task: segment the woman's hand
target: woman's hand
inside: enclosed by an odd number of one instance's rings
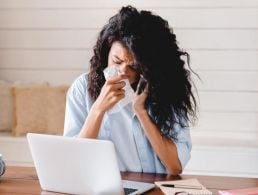
[[[136,93],[135,91],[135,96],[133,102],[133,108],[135,113],[138,114],[143,113],[141,112],[146,112],[145,103],[146,100],[148,96],[148,85],[146,80],[141,77],[137,86]]]
[[[93,105],[93,108],[103,113],[110,109],[111,108],[119,101],[125,97],[125,91],[121,88],[125,87],[125,82],[121,80],[126,79],[127,79],[127,76],[123,75],[119,75],[111,78],[106,81],[101,90],[100,94]]]

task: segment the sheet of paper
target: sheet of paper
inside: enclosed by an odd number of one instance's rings
[[[161,189],[164,194],[169,195],[173,195],[177,192],[187,192],[192,195],[212,195],[212,192],[208,190],[196,179],[188,179],[184,180],[168,181],[158,181],[154,183]],[[162,186],[162,184],[166,184],[183,185],[192,186],[201,187],[201,189],[196,189],[178,188],[166,187]]]

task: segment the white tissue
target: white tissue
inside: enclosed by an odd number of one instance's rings
[[[121,80],[124,81],[126,85],[125,86],[123,89],[125,90],[125,97],[122,99],[109,110],[108,111],[109,114],[117,113],[117,112],[121,111],[122,108],[133,101],[134,95],[134,91],[131,86],[128,79]],[[103,72],[106,80],[110,79],[112,77],[119,75],[119,70],[117,66],[113,65],[111,66],[106,68]]]

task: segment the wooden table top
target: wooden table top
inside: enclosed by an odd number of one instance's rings
[[[217,194],[219,189],[220,190],[237,189],[241,188],[258,187],[258,179],[252,178],[225,177],[211,176],[184,175],[174,176],[162,174],[156,174],[136,173],[126,172],[121,174],[123,179],[130,180],[147,182],[154,183],[154,181],[174,180],[185,179],[196,178],[207,188],[215,194]],[[56,195],[61,193],[56,193],[44,191],[41,190],[35,168],[31,167],[16,167],[8,166],[6,172],[0,179],[0,194],[3,195],[12,195],[10,194],[19,195],[37,194],[46,195]],[[156,188],[145,194],[152,195],[156,195],[163,194],[159,188]]]

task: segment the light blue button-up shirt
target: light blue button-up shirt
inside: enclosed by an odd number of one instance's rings
[[[114,113],[105,113],[100,129],[98,137],[100,139],[110,140],[114,143],[118,159],[120,171],[144,172],[149,173],[167,173],[166,169],[154,151],[139,122],[133,110],[131,102],[123,108],[120,112]],[[64,136],[75,137],[78,135],[87,117],[93,102],[87,90],[87,75],[86,73],[79,76],[72,84],[67,93],[64,130]],[[191,144],[191,140],[189,130],[188,128],[181,128],[180,126],[176,126],[176,130],[178,131],[178,140],[173,142],[176,144],[178,155],[182,168],[184,168],[190,158]]]

